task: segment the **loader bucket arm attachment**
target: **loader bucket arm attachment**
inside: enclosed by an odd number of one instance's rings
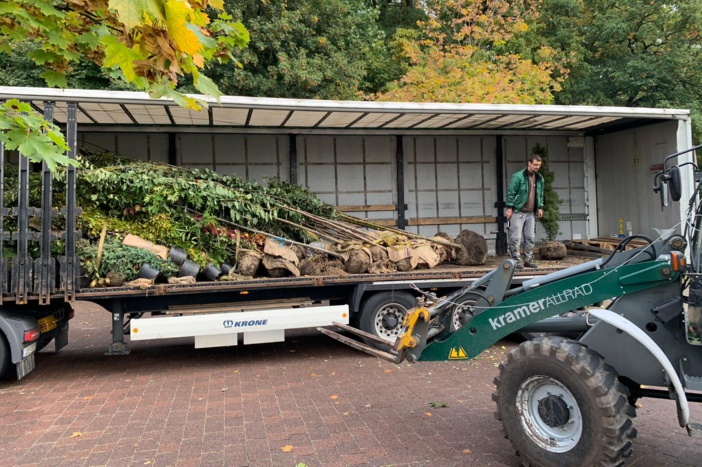
[[[541,286],[535,285],[529,290],[513,295],[497,305],[480,310],[465,325],[442,341],[435,341],[407,349],[408,360],[433,361],[474,358],[499,340],[529,324],[579,308],[594,304],[611,298],[652,288],[678,279],[679,273],[673,270],[669,259],[663,255],[662,259],[618,266],[610,269],[602,269],[573,276]],[[397,352],[405,349],[396,346]]]

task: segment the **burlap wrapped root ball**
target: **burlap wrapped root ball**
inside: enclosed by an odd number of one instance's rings
[[[349,251],[349,257],[344,264],[346,271],[350,274],[362,274],[366,273],[372,261],[371,254],[363,249],[353,249]]]
[[[488,256],[488,250],[487,243],[484,237],[470,230],[462,230],[453,242],[462,245],[461,249],[457,251],[456,263],[460,265],[482,265],[486,264]]]
[[[564,243],[555,241],[551,241],[546,243],[538,248],[539,257],[543,260],[560,260],[564,259],[567,255],[567,249]]]
[[[456,249],[450,246],[446,245],[438,244],[433,244],[434,248],[437,254],[439,255],[441,263],[453,261],[456,257]],[[433,238],[441,240],[445,240],[446,242],[453,243],[453,240],[450,235],[444,232],[438,232]]]
[[[371,274],[387,274],[397,272],[397,265],[388,259],[384,259],[386,260],[377,261],[372,264],[367,271]]]
[[[240,250],[237,263],[238,269],[241,275],[246,276],[254,277],[258,270],[262,259],[262,255],[259,252],[251,250]]]
[[[373,263],[383,261],[388,259],[388,255],[387,251],[383,247],[376,245],[369,247],[371,254]]]
[[[337,259],[331,260],[324,255],[315,255],[310,258],[303,259],[300,264],[300,274],[303,276],[334,276],[347,275],[343,264]]]

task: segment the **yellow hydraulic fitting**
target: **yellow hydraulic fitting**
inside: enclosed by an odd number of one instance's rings
[[[413,348],[417,346],[417,340],[413,336],[414,328],[416,324],[420,319],[425,322],[429,322],[430,315],[427,309],[422,307],[420,307],[407,313],[404,318],[403,325],[408,329],[399,337],[394,350],[399,350],[405,348]]]

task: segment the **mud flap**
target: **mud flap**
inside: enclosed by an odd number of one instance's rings
[[[31,354],[23,358],[20,362],[16,364],[17,380],[21,380],[23,378],[32,371],[35,367],[35,354],[33,351]]]

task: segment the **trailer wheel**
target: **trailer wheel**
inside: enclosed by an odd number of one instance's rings
[[[482,297],[478,294],[468,293],[467,294],[454,301],[454,306],[450,309],[448,314],[443,319],[444,330],[439,333],[435,338],[435,339],[440,341],[443,340],[453,333],[460,329],[471,319],[475,316],[475,308],[477,301]]]
[[[0,379],[4,379],[7,375],[7,372],[11,364],[11,355],[9,346],[6,338],[1,331],[0,334]]]
[[[492,398],[497,404],[496,418],[502,422],[504,435],[510,440],[526,465],[560,466],[567,465],[618,465],[633,452],[631,441],[637,435],[632,421],[636,410],[628,402],[628,389],[618,380],[616,371],[598,354],[575,341],[559,337],[545,337],[523,343],[511,352],[506,361],[500,365],[500,374],[495,380],[496,390]]]
[[[396,338],[400,335],[404,328],[402,323],[405,316],[409,310],[417,306],[415,297],[409,293],[405,292],[380,292],[370,297],[361,307],[361,314],[359,323],[361,330],[372,334],[381,338],[390,344],[394,344]],[[369,344],[378,347],[375,343],[368,341]]]

